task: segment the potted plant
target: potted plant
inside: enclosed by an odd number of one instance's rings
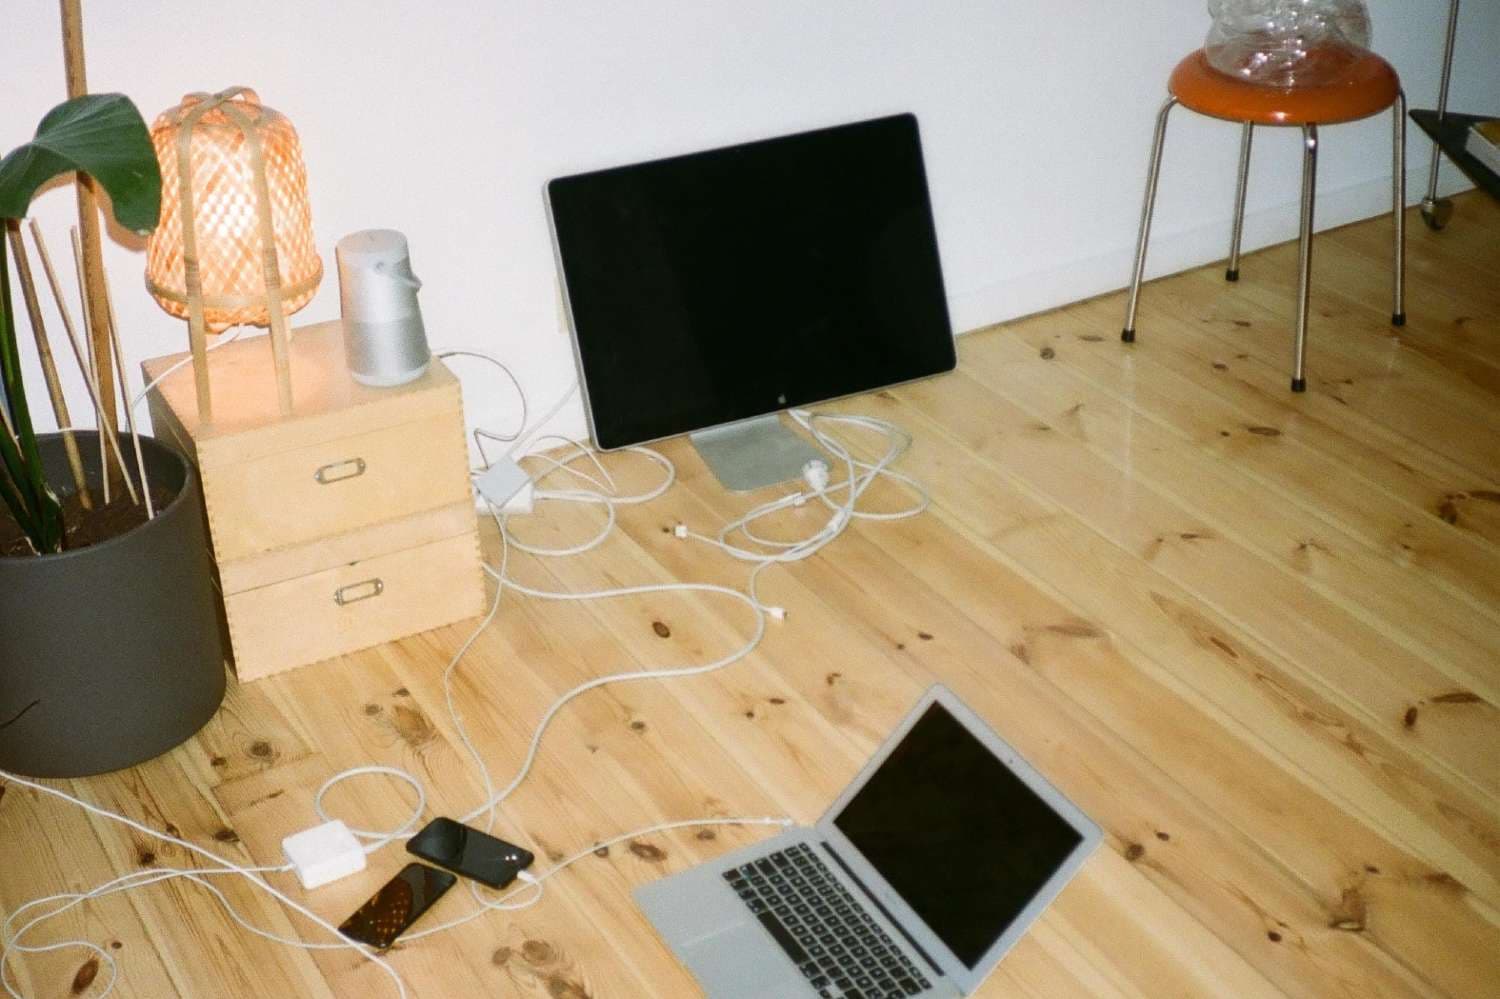
[[[225,682],[220,628],[196,473],[180,452],[162,442],[142,437],[136,470],[141,493],[149,480],[153,503],[132,504],[127,494],[108,504],[89,498],[102,495],[106,468],[81,469],[77,455],[98,452],[98,433],[38,434],[34,428],[21,375],[7,251],[0,247],[0,601],[0,768],[37,776],[78,776],[127,767],[164,752],[188,738],[210,718],[222,700]],[[116,221],[137,233],[156,227],[162,179],[145,124],[128,97],[109,94],[75,97],[46,114],[34,139],[0,160],[0,217],[11,236],[39,187],[60,173],[86,172],[109,196]],[[46,335],[34,317],[39,345]],[[135,443],[121,435],[124,450]]]

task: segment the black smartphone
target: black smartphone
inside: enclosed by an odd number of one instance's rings
[[[494,888],[503,888],[514,880],[518,872],[530,866],[534,860],[533,854],[525,849],[448,818],[439,818],[432,821],[407,842],[406,848],[409,853],[463,876]]]
[[[455,884],[457,879],[451,874],[414,862],[408,864],[338,927],[339,932],[349,938],[384,951],[430,907]]]

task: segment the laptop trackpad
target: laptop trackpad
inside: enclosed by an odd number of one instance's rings
[[[686,963],[703,984],[710,995],[748,999],[752,997],[784,997],[809,993],[805,980],[762,927],[752,923],[743,923],[681,947],[680,952]]]

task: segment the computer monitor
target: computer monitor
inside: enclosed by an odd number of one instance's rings
[[[613,449],[688,433],[724,485],[738,491],[795,478],[816,450],[779,421],[778,412],[953,370],[956,360],[916,117],[904,114],[554,179],[547,185],[547,199],[591,433],[599,448]]]

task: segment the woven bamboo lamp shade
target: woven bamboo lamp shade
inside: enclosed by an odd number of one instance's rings
[[[162,174],[162,209],[159,223],[148,241],[146,285],[162,309],[189,322],[201,416],[212,418],[205,334],[241,324],[270,326],[282,412],[292,410],[286,317],[311,301],[323,274],[313,238],[305,168],[299,138],[287,117],[260,103],[253,89],[234,88],[216,94],[194,93],[158,117],[150,130]]]

